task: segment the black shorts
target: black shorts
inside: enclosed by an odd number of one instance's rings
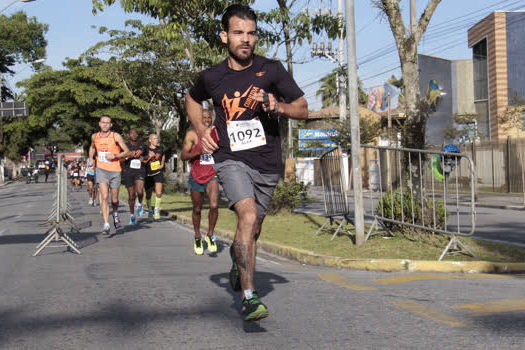
[[[90,182],[95,183],[96,179],[95,180],[95,175],[93,175],[87,174],[86,176],[87,182]]]
[[[145,187],[147,189],[154,188],[156,182],[157,183],[164,183],[164,174],[161,172],[154,175],[150,175],[146,176]]]
[[[145,174],[145,169],[141,170],[134,170],[126,169],[123,173],[123,177],[124,183],[127,188],[133,187],[136,181],[145,181],[146,173]]]

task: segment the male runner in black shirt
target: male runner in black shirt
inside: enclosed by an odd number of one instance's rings
[[[130,212],[130,220],[129,225],[136,225],[135,208],[136,197],[138,199],[137,210],[138,217],[143,215],[143,208],[142,204],[144,193],[144,185],[146,174],[146,167],[143,163],[144,159],[147,155],[147,147],[142,143],[138,141],[138,133],[136,129],[130,129],[128,134],[129,140],[126,144],[131,153],[126,158],[123,168],[123,176],[125,185],[128,190],[128,201]]]
[[[200,138],[205,153],[213,153],[214,166],[230,206],[236,213],[238,221],[235,237],[230,252],[233,262],[229,281],[235,291],[243,291],[242,313],[245,321],[254,321],[268,316],[268,311],[255,292],[254,281],[256,242],[260,234],[261,226],[271,201],[274,189],[282,173],[281,143],[276,115],[296,119],[306,119],[308,115],[307,103],[303,93],[281,63],[254,54],[256,42],[256,14],[248,6],[232,5],[226,9],[222,19],[223,30],[220,35],[222,42],[227,45],[229,57],[221,63],[201,73],[195,85],[186,96],[186,105],[188,116]],[[201,102],[213,98],[216,115],[215,124],[219,142],[215,142],[211,130],[203,124]]]

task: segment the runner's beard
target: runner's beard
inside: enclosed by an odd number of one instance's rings
[[[228,45],[228,50],[230,57],[231,57],[236,61],[243,65],[249,64],[253,58],[254,51],[254,47],[250,47],[249,53],[246,57],[242,57],[237,54],[236,54],[235,50],[232,49],[230,45]],[[240,51],[241,49],[237,50]]]

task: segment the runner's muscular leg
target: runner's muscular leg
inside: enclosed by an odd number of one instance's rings
[[[111,199],[113,211],[116,212],[118,211],[119,201],[119,188],[111,188]]]
[[[242,290],[246,290],[249,289],[254,290],[254,284],[255,252],[254,245],[255,239],[254,234],[257,223],[257,210],[255,200],[251,198],[244,198],[233,205],[238,218],[237,228],[233,244],[233,249],[236,262],[238,266],[241,282]]]
[[[209,213],[208,218],[209,222],[207,235],[209,236],[213,235],[214,230],[218,217],[218,211],[219,189],[219,182],[215,180],[207,184],[206,190],[209,200]]]
[[[157,198],[161,198],[162,197],[163,183],[161,182],[156,182],[155,185],[155,193]]]
[[[109,206],[108,202],[109,194],[109,184],[107,183],[100,183],[99,186],[99,201],[103,217],[105,223],[109,222]]]
[[[138,200],[139,203],[142,204],[144,195],[144,181],[142,180],[136,180],[135,183],[135,189]]]
[[[195,237],[200,238],[201,236],[200,229],[201,213],[203,201],[203,193],[197,191],[191,190],[190,189],[190,194],[192,202],[192,219],[195,235]]]
[[[135,199],[136,195],[135,194],[135,187],[133,186],[127,188],[128,192],[128,203],[131,216],[132,215],[134,215]]]

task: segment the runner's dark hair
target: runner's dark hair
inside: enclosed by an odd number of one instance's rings
[[[239,17],[237,18],[252,20],[257,23],[257,16],[255,12],[248,6],[235,4],[229,6],[224,12],[221,20],[224,31],[228,32],[229,26],[229,21],[231,17]]]

